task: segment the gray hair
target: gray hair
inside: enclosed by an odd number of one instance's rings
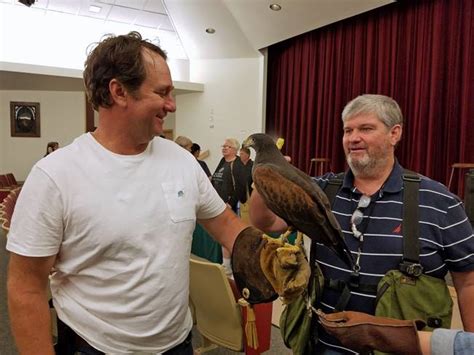
[[[382,121],[389,129],[398,124],[403,125],[403,116],[400,107],[394,99],[384,95],[365,94],[357,97],[350,101],[345,107],[342,113],[342,121],[345,122],[352,117],[362,114],[375,114],[380,121]]]
[[[188,137],[183,136],[179,136],[175,139],[175,143],[176,143],[182,147],[188,150],[190,150],[193,143]]]
[[[226,142],[235,149],[238,150],[240,146],[240,144],[238,140],[234,138],[226,138],[225,141]]]

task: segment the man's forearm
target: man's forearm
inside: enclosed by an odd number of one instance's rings
[[[474,286],[470,286],[464,288],[458,292],[458,303],[463,324],[464,330],[470,332],[474,332],[474,302],[473,304],[474,296]]]
[[[256,227],[266,232],[280,232],[285,231],[287,227],[285,222],[278,217],[270,210],[268,208],[260,195],[255,188],[250,197],[249,206],[249,214],[251,223]]]
[[[9,285],[9,297],[8,301],[11,326],[19,354],[55,355],[52,342],[50,309],[47,300],[46,292],[42,293],[23,293],[15,292],[13,285]]]
[[[474,296],[474,271],[469,271],[467,272],[451,272],[453,283],[455,287],[457,293],[458,303],[463,325],[465,331],[474,332],[474,302],[473,304]]]
[[[227,208],[225,211],[216,217],[209,219],[201,220],[197,220],[215,240],[220,244],[230,253],[225,256],[228,257],[232,251],[233,245],[237,236],[242,230],[248,226],[248,225],[239,219],[231,209]]]

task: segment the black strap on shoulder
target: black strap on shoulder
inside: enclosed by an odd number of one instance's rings
[[[403,248],[403,259],[399,266],[401,272],[413,277],[419,277],[422,273],[423,269],[419,261],[420,244],[419,241],[419,187],[421,179],[419,175],[411,171],[405,169],[403,176],[403,184],[404,188],[403,195],[403,218],[402,222]],[[351,296],[350,290],[356,290],[360,292],[373,293],[377,293],[377,285],[365,284],[354,284],[341,280],[325,279],[325,287],[341,292],[341,295],[335,307],[335,311],[339,311],[344,310]],[[324,191],[332,204],[339,189],[343,181],[344,174],[342,173],[329,180],[328,184]],[[330,196],[333,192],[334,196]]]
[[[403,246],[403,260],[399,267],[401,271],[410,276],[418,277],[422,274],[423,269],[419,261],[420,246],[419,237],[419,187],[421,179],[419,175],[411,171],[405,169],[403,176],[404,187],[403,196],[403,220],[402,224]]]
[[[314,280],[316,276],[316,243],[312,240],[311,239],[309,262],[311,273],[310,279],[308,285],[308,290],[313,290],[312,283],[316,281]],[[310,297],[312,296],[311,294]]]
[[[332,206],[335,200],[337,193],[341,187],[343,183],[344,177],[344,172],[341,172],[329,179],[327,184],[324,188],[323,190],[328,198],[329,201],[331,205]]]

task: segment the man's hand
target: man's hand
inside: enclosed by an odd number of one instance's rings
[[[239,234],[234,245],[232,257],[232,267],[235,281],[239,290],[249,303],[259,303],[273,301],[278,295],[282,297],[284,303],[290,303],[306,289],[310,274],[310,269],[302,250],[298,247],[265,236],[263,232],[253,227],[248,227]]]
[[[421,354],[420,344],[417,331],[425,326],[424,322],[419,320],[399,320],[391,318],[377,317],[359,312],[348,311],[330,314],[326,314],[319,310],[317,312],[321,324],[328,333],[336,338],[345,346],[353,350],[360,352],[366,352],[372,350],[377,350],[397,354]]]

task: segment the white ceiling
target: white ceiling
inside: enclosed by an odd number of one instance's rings
[[[36,0],[30,9],[45,11],[51,11],[68,14],[90,17],[102,20],[137,25],[145,27],[174,31],[174,29],[171,23],[161,0]],[[15,0],[0,0],[0,2],[20,6],[26,6]],[[90,11],[90,6],[95,6],[99,12]]]
[[[394,0],[163,0],[189,57],[196,58],[258,57],[258,50],[278,42],[360,13],[394,2]],[[271,11],[269,5],[273,3],[278,3],[283,8],[279,11]],[[206,27],[211,27],[216,30],[216,34],[210,35],[205,32]]]
[[[32,11],[51,12],[94,18],[105,23],[110,22],[126,24],[149,30],[154,28],[159,38],[159,33],[170,34],[184,50],[185,55],[189,59],[211,59],[256,57],[260,55],[258,50],[283,40],[345,18],[394,2],[396,0],[38,0],[31,7]],[[71,31],[71,39],[80,35],[82,30],[75,28],[65,28],[61,31]],[[24,6],[16,0],[0,0],[0,4],[9,4],[13,6]],[[282,10],[277,12],[270,10],[269,5],[276,2],[282,6]],[[216,33],[211,35],[204,32],[207,27],[215,28]],[[89,12],[91,4],[100,8],[98,13]],[[178,59],[184,56],[177,54]]]

